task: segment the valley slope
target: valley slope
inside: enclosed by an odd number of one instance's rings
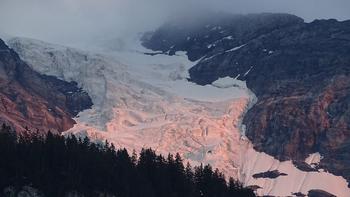
[[[58,79],[56,77],[39,74],[22,61],[15,51],[11,49],[0,39],[0,123],[5,123],[20,132],[28,130],[34,131],[38,130],[39,133],[45,133],[50,130],[53,132],[62,132],[72,128],[75,122],[72,118],[84,109],[88,108],[92,105],[90,97],[82,89],[77,87],[76,83],[72,82],[69,83]]]

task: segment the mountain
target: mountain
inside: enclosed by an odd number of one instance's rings
[[[200,61],[190,69],[190,80],[198,84],[205,85],[211,83],[219,78],[230,76],[241,80],[245,80],[249,89],[257,96],[258,101],[245,115],[243,122],[246,126],[246,135],[253,142],[255,150],[265,152],[282,161],[293,159],[297,166],[303,165],[306,157],[310,154],[317,152],[323,156],[318,168],[323,168],[337,175],[341,175],[350,180],[350,104],[350,83],[349,79],[350,67],[350,21],[322,20],[316,20],[310,23],[304,23],[299,17],[283,14],[261,14],[263,15],[225,16],[226,20],[214,21],[206,21],[191,31],[183,31],[176,22],[164,25],[154,32],[146,35],[143,40],[143,45],[149,48],[171,54],[178,50],[186,51],[190,58]]]
[[[24,62],[20,58],[15,51],[11,49],[0,39],[0,97],[1,101],[0,106],[0,122],[8,124],[18,131],[25,131],[26,129],[35,130],[37,129],[41,132],[46,132],[51,129],[54,132],[62,132],[71,128],[76,123],[72,118],[81,111],[88,108],[92,105],[90,97],[80,88],[78,88],[76,83],[72,82],[67,82],[60,80],[55,77],[40,74],[32,69]]]
[[[194,63],[188,60],[186,56],[179,54],[175,56],[161,55],[153,56],[144,54],[143,52],[152,52],[141,47],[138,40],[133,40],[128,43],[130,49],[122,52],[108,52],[97,54],[51,44],[35,40],[15,38],[8,41],[9,45],[34,69],[43,74],[53,75],[68,81],[76,81],[90,95],[94,104],[91,109],[81,112],[76,119],[77,123],[72,129],[68,130],[66,134],[74,133],[78,135],[87,135],[96,141],[105,141],[106,139],[119,147],[127,148],[130,152],[134,150],[139,151],[143,148],[151,147],[164,155],[178,152],[186,159],[196,165],[200,165],[200,163],[211,164],[216,168],[220,168],[229,176],[237,177],[238,169],[229,163],[235,162],[239,163],[239,155],[235,154],[237,148],[231,149],[232,144],[238,144],[239,139],[240,117],[246,110],[248,103],[253,102],[253,97],[246,88],[244,83],[231,79],[217,81],[216,85],[200,86],[186,80],[188,70]]]
[[[51,75],[65,81],[74,81],[90,96],[94,104],[91,109],[81,111],[75,119],[76,124],[62,135],[74,134],[88,137],[97,142],[108,140],[118,147],[139,152],[143,148],[153,148],[158,154],[178,153],[187,161],[194,165],[209,164],[230,176],[237,178],[247,186],[256,189],[257,194],[280,196],[299,195],[311,193],[329,193],[339,196],[346,196],[350,191],[347,180],[342,177],[347,177],[346,156],[329,153],[335,150],[340,151],[341,140],[347,140],[347,129],[342,136],[340,130],[334,129],[335,139],[340,141],[323,140],[325,136],[312,128],[329,128],[317,122],[325,120],[320,114],[325,108],[324,101],[337,101],[334,113],[338,113],[338,123],[348,125],[346,117],[340,110],[346,110],[346,89],[347,81],[341,78],[331,78],[347,74],[347,22],[339,22],[334,20],[316,21],[312,23],[304,23],[302,19],[293,15],[277,14],[228,15],[224,14],[217,17],[208,17],[201,20],[177,20],[169,22],[155,31],[144,34],[141,40],[144,47],[140,46],[140,37],[125,39],[123,45],[118,51],[104,50],[89,52],[30,39],[16,38],[6,41],[32,69],[43,75]],[[326,92],[334,97],[316,97]],[[326,65],[333,61],[338,64]]]

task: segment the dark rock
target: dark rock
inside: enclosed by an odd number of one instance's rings
[[[165,53],[161,52],[155,52],[153,53],[145,53],[143,54],[153,56],[163,54]]]
[[[297,197],[305,197],[306,195],[300,192],[296,192],[298,193],[293,193],[291,194]]]
[[[38,129],[43,132],[50,130],[54,132],[62,132],[72,127],[76,123],[72,118],[79,112],[92,106],[91,100],[87,93],[77,86],[76,82],[66,82],[51,76],[42,75],[32,69],[24,62],[20,58],[12,49],[8,48],[4,42],[0,39],[0,122],[5,123],[13,127],[19,131],[25,130],[26,127],[31,130]]]
[[[282,173],[277,170],[272,170],[274,171],[268,171],[254,174],[254,175],[251,176],[256,179],[261,178],[267,178],[274,179],[280,176],[287,176],[287,174],[286,173]]]
[[[185,50],[192,61],[202,58],[199,63],[190,69],[190,80],[198,84],[204,85],[209,84],[221,77],[236,77],[247,82],[248,88],[252,90],[258,98],[257,102],[245,115],[243,122],[246,126],[246,135],[253,143],[256,150],[265,152],[280,160],[288,160],[303,161],[310,153],[319,152],[323,157],[319,166],[335,174],[344,176],[350,182],[350,21],[320,20],[305,24],[300,18],[291,15],[277,14],[264,14],[260,15],[224,16],[211,20],[207,20],[187,26],[193,27],[187,30],[177,23],[168,23],[153,33],[148,33],[143,40],[144,46],[155,50],[170,51],[170,54],[178,50]]]
[[[308,197],[336,197],[336,196],[332,194],[322,190],[318,190],[314,189],[316,190],[310,190],[308,193]]]
[[[302,171],[309,172],[318,172],[318,169],[311,166],[305,162],[303,161],[293,161],[294,166],[300,170]]]
[[[174,55],[176,51],[187,51],[187,54],[190,60],[197,60],[204,56],[206,56],[219,53],[245,43],[250,40],[259,36],[262,34],[270,32],[275,29],[286,27],[295,24],[303,23],[303,19],[292,15],[284,14],[258,14],[240,15],[222,14],[212,13],[217,16],[212,18],[210,13],[206,17],[187,19],[189,18],[183,19],[182,18],[171,21],[162,26],[156,32],[149,32],[144,35],[142,39],[144,46],[153,50],[158,51],[169,52],[170,55]],[[209,44],[213,47],[208,48]]]
[[[263,188],[257,185],[251,185],[246,187],[249,189],[251,189],[255,191],[261,188]]]

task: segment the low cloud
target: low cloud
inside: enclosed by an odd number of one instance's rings
[[[0,0],[0,31],[7,34],[35,38],[58,43],[86,42],[92,39],[104,37],[111,38],[125,35],[133,32],[153,29],[169,17],[176,15],[192,14],[206,10],[222,11],[242,14],[246,13],[269,12],[290,13],[303,17],[307,22],[319,18],[335,18],[341,20],[350,19],[350,0]]]

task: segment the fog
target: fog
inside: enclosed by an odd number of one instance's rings
[[[121,37],[135,32],[149,30],[153,29],[166,20],[171,16],[178,15],[192,14],[209,10],[214,11],[221,11],[241,14],[263,12],[270,12],[289,13],[297,15],[308,21],[319,19],[335,18],[339,20],[343,20],[350,19],[350,0],[0,0],[0,32],[12,35],[35,38],[52,42],[65,44],[70,43],[89,42],[96,39]]]

